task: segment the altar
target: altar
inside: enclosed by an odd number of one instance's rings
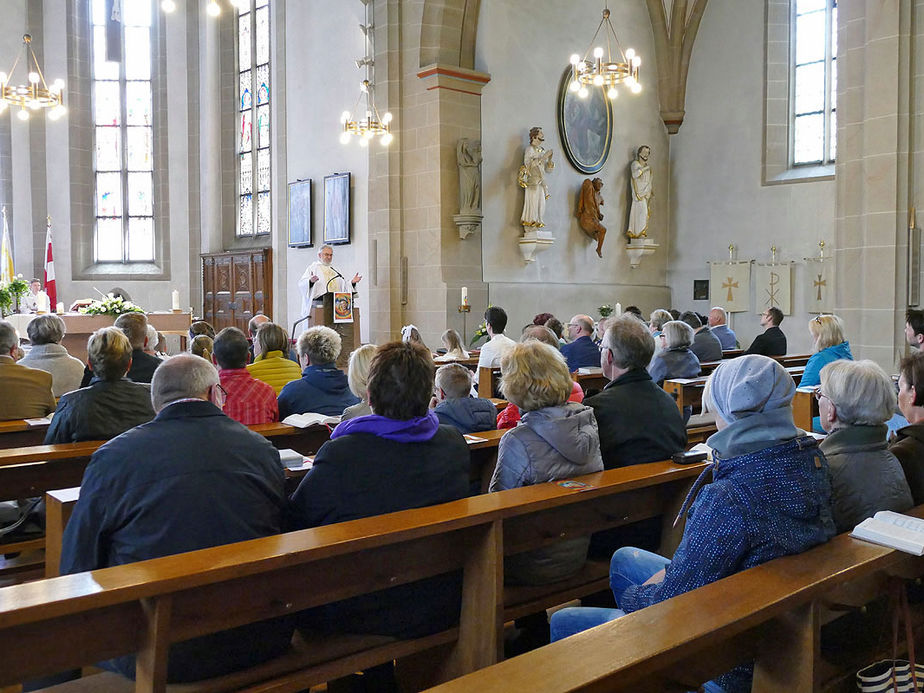
[[[88,315],[76,313],[59,314],[66,325],[66,333],[61,343],[71,355],[83,361],[87,358],[87,342],[91,334],[100,328],[113,325],[116,316],[104,315]],[[149,324],[165,335],[186,335],[191,322],[191,313],[187,312],[154,312],[146,313]],[[34,314],[13,314],[3,318],[16,328],[21,338],[27,338],[27,325],[38,315]]]

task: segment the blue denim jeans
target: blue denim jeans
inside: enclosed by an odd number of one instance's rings
[[[625,547],[616,551],[611,559],[610,572],[610,585],[617,603],[628,586],[642,584],[670,563],[668,559],[644,550],[631,547]],[[622,610],[593,607],[572,607],[560,610],[553,614],[550,623],[550,634],[552,642],[615,619],[626,614]]]
[[[625,547],[616,551],[611,559],[610,572],[610,585],[617,604],[626,588],[632,585],[640,585],[670,564],[670,560],[657,554],[633,547]],[[626,614],[620,609],[612,609],[593,607],[572,607],[559,610],[553,614],[550,623],[550,635],[553,642],[616,619]],[[702,687],[703,693],[724,693],[724,690],[713,681],[708,681]]]

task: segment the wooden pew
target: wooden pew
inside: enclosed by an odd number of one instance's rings
[[[818,402],[814,395],[814,387],[808,387],[806,388],[797,388],[792,402],[793,416],[794,422],[797,427],[808,432],[812,432],[812,427],[813,417],[818,416],[819,414]]]
[[[771,357],[785,367],[790,367],[805,366],[811,355],[809,354],[789,354],[791,355],[775,356]],[[708,376],[722,361],[710,361],[708,362],[701,362],[701,376]],[[724,355],[727,352],[723,352],[723,359],[732,358]]]
[[[664,381],[663,389],[673,397],[677,403],[678,408],[682,411],[685,406],[691,406],[696,414],[701,408],[702,396],[708,376],[700,376],[695,378],[681,379],[669,379]],[[794,382],[798,386],[804,371],[804,366],[785,368],[793,378]]]
[[[42,444],[49,424],[31,425],[21,420],[0,421],[0,449],[22,447]]]
[[[0,489],[11,498],[23,498],[37,496],[60,489],[68,490],[79,485],[91,456],[105,441],[89,441],[47,446],[42,445],[14,450],[0,450]],[[251,429],[264,435],[278,448],[291,448],[310,456],[330,437],[326,427],[296,428],[279,423],[254,425]],[[475,491],[486,492],[496,464],[497,446],[505,430],[493,430],[476,434],[478,440],[469,443],[471,454],[471,483]],[[0,554],[10,554],[46,548],[46,541],[54,541],[52,519],[48,514],[46,505],[46,536],[17,541],[0,542]],[[309,468],[286,469],[287,491],[292,493]],[[42,559],[39,555],[39,560],[11,569],[2,569],[4,575],[40,568]],[[46,575],[49,556],[46,552]]]
[[[585,394],[592,390],[602,391],[606,385],[610,382],[601,372],[589,373],[582,374],[577,372],[571,374],[573,380],[580,384]]]
[[[737,357],[743,355],[745,350],[741,349],[734,349],[730,350],[722,350],[722,359],[732,359]]]
[[[500,368],[494,368],[480,367],[478,370],[478,396],[484,398],[491,399],[500,397],[501,395],[498,384],[500,379]]]
[[[575,488],[557,483],[541,484],[430,507],[389,514],[133,564],[0,589],[0,637],[9,645],[0,649],[0,687],[134,651],[140,653],[137,685],[107,674],[75,690],[152,691],[162,691],[167,648],[170,643],[462,568],[463,594],[459,628],[415,641],[385,641],[381,638],[329,638],[274,662],[227,678],[227,685],[208,690],[235,690],[262,680],[266,690],[295,690],[441,645],[428,656],[439,681],[491,664],[501,655],[503,621],[605,587],[606,575],[574,585],[572,581],[518,591],[503,588],[503,557],[660,514],[672,518],[693,480],[706,465],[681,466],[660,462],[595,473],[576,480],[588,486]],[[66,639],[68,647],[49,646],[52,632],[56,641]]]
[[[844,534],[803,554],[779,558],[589,630],[431,689],[439,693],[518,690],[539,692],[604,691],[694,691],[698,685],[742,663],[755,660],[753,693],[806,692],[827,689],[825,683],[838,681],[845,675],[841,668],[820,659],[820,626],[837,615],[837,604],[862,604],[883,592],[887,576],[918,577],[924,574],[924,558],[860,541]],[[881,656],[872,653],[852,667],[851,672]],[[924,505],[910,513],[924,518]]]

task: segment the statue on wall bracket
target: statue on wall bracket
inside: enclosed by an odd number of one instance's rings
[[[606,233],[606,228],[600,223],[604,217],[600,209],[604,203],[601,191],[604,182],[599,178],[584,180],[579,194],[577,216],[581,229],[592,239],[597,241],[596,253],[602,259],[602,247]]]
[[[460,239],[465,239],[480,228],[483,217],[481,206],[481,182],[480,167],[482,162],[481,141],[461,137],[457,144],[457,159],[459,179],[459,213],[453,217],[459,231]]]
[[[648,238],[648,230],[650,218],[650,200],[653,195],[652,186],[652,174],[649,160],[651,151],[649,145],[642,145],[637,148],[635,157],[630,165],[631,202],[628,225],[626,233],[628,240],[627,250],[632,268],[637,268],[643,256],[653,253],[659,245]]]
[[[546,173],[551,172],[555,166],[552,160],[553,151],[543,148],[544,136],[541,126],[530,128],[529,135],[530,144],[525,148],[523,165],[519,169],[517,179],[519,186],[525,190],[521,220],[523,235],[518,242],[522,256],[527,263],[533,262],[535,253],[546,249],[554,243],[554,236],[545,227],[544,220],[545,202],[550,197],[545,179]]]

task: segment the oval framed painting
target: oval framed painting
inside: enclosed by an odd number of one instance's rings
[[[584,174],[594,174],[601,170],[609,154],[612,139],[613,123],[612,105],[600,87],[590,87],[588,96],[583,99],[568,89],[571,79],[572,69],[569,65],[565,70],[560,81],[558,97],[558,124],[559,134],[566,157],[575,169]]]

